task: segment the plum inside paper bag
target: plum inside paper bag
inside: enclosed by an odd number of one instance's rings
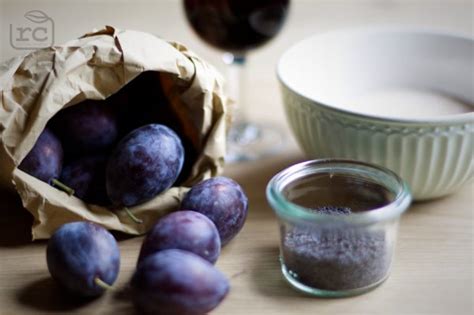
[[[166,42],[149,34],[129,31],[119,31],[110,27],[55,48],[64,57],[58,59],[50,49],[39,50],[16,62],[9,61],[9,71],[0,74],[0,78],[10,77],[8,81],[2,80],[3,108],[9,108],[10,100],[25,110],[0,113],[0,122],[7,126],[0,133],[0,157],[8,162],[2,164],[1,182],[13,181],[25,207],[34,215],[33,238],[48,238],[60,224],[77,220],[87,220],[99,223],[108,228],[132,234],[145,233],[158,217],[176,209],[190,185],[217,174],[221,171],[225,149],[225,131],[229,119],[220,75],[211,67],[181,45]],[[31,84],[30,94],[18,97],[18,79],[24,70],[37,72],[36,81],[21,82]],[[27,60],[49,59],[53,63],[45,63],[44,69]],[[72,47],[82,47],[79,57]],[[80,61],[72,71],[72,64]],[[49,74],[54,69],[55,77]]]

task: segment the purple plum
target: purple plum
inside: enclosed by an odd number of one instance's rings
[[[138,128],[152,123],[165,125],[171,129],[180,137],[185,153],[185,158],[182,170],[176,182],[177,186],[187,179],[198,156],[198,153],[192,142],[186,134],[185,130],[186,128],[181,116],[173,107],[165,95],[162,86],[160,77],[167,76],[162,73],[151,71],[145,71],[126,85],[116,93],[109,97],[106,101],[118,109],[119,125],[120,129],[119,134],[123,136]]]
[[[180,249],[192,252],[215,264],[220,253],[220,240],[218,232],[213,222],[202,214],[194,211],[177,211],[162,218],[157,222],[148,234],[143,242],[138,261],[138,264],[147,257],[159,251],[167,249]]]
[[[105,174],[107,159],[105,156],[100,155],[96,156],[82,157],[65,165],[61,174],[60,179],[61,182],[74,190],[74,195],[87,203],[105,206],[110,204],[106,191]]]
[[[149,256],[140,263],[131,281],[132,295],[136,308],[146,314],[191,315],[199,315],[208,313],[220,304],[229,291],[229,283],[225,276],[206,260],[193,253],[177,249],[169,249],[161,251]]]
[[[185,196],[181,204],[181,208],[197,211],[205,215],[213,221],[219,232],[222,246],[226,245],[229,241],[235,237],[244,225],[247,214],[248,206],[248,199],[245,194],[240,185],[231,179],[224,177],[215,177],[201,182],[194,186]]]
[[[106,185],[108,196],[115,206],[129,207],[142,203],[151,199],[172,186],[176,180],[183,166],[184,158],[184,149],[178,136],[168,127],[157,124],[151,124],[139,128],[131,132],[119,143],[109,159],[106,171]]]
[[[19,169],[47,183],[52,184],[54,180],[59,177],[62,169],[63,161],[63,150],[60,140],[46,127],[40,135],[32,149],[19,165]]]
[[[47,250],[47,265],[52,277],[64,287],[74,293],[79,295],[88,297],[97,296],[103,293],[106,288],[114,283],[118,275],[120,263],[120,252],[115,238],[105,229],[98,225],[88,222],[74,222],[65,224],[58,229],[51,238],[48,243]]]
[[[74,157],[87,154],[106,153],[114,146],[118,139],[118,121],[115,108],[106,102],[102,101],[87,100],[79,104],[71,106],[61,111],[53,117],[50,123],[53,129],[60,137],[66,153]]]

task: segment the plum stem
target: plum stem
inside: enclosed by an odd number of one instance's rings
[[[131,210],[126,207],[123,208],[124,210],[127,214],[135,223],[142,224],[143,222],[144,221],[140,219],[135,216],[131,211]]]
[[[94,283],[98,286],[105,290],[112,290],[113,288],[113,287],[102,280],[98,277],[95,277],[94,279]]]
[[[65,192],[70,196],[74,195],[75,192],[74,189],[73,189],[61,182],[57,179],[52,179],[52,182],[53,186],[56,186]]]

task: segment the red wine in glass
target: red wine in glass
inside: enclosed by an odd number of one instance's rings
[[[280,32],[288,14],[290,0],[183,0],[186,17],[194,30],[201,39],[212,46],[226,52],[223,59],[230,67],[230,74],[234,76],[229,78],[228,83],[235,94],[240,94],[238,90],[239,83],[242,79],[242,73],[245,63],[245,56],[248,51],[264,45]],[[281,149],[282,141],[282,135],[273,128],[249,121],[249,114],[245,110],[245,102],[237,95],[233,95],[237,102],[240,110],[235,123],[231,129],[228,140],[229,148],[226,161],[253,160],[265,155],[273,153]]]
[[[209,44],[217,48],[227,51],[246,51],[257,47],[265,43],[271,39],[280,31],[286,18],[289,6],[289,0],[184,0],[185,11],[188,19],[193,28],[202,39]]]

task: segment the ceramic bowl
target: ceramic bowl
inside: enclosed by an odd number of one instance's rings
[[[423,30],[365,29],[364,30],[338,31],[317,35],[304,40],[289,48],[280,59],[277,68],[287,119],[298,142],[310,158],[337,158],[352,159],[380,165],[393,170],[407,182],[415,200],[431,199],[452,193],[473,179],[474,175],[473,150],[474,136],[474,91],[473,72],[474,40],[471,38]]]

